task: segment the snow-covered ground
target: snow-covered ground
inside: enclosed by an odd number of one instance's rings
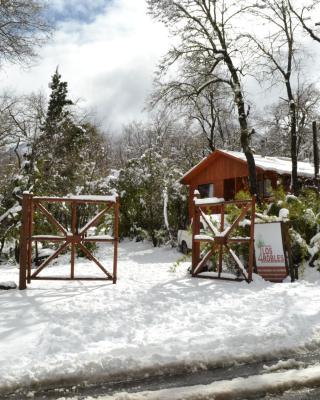
[[[295,349],[301,349],[320,346],[320,273],[306,268],[305,279],[295,283],[271,284],[257,277],[256,281],[250,284],[191,278],[187,271],[189,263],[182,263],[173,271],[172,266],[181,255],[174,249],[154,248],[148,243],[137,243],[125,241],[120,244],[118,283],[96,281],[92,282],[77,281],[71,282],[33,281],[26,291],[10,290],[0,292],[0,390],[19,387],[38,382],[49,382],[126,375],[155,372],[165,366],[167,370],[187,365],[195,368],[235,361],[244,361]],[[100,274],[99,269],[87,260],[79,259],[75,271],[83,275]],[[68,274],[67,256],[62,256],[55,265],[43,271],[51,275]],[[0,266],[0,281],[18,281],[18,268]],[[111,265],[111,248],[103,247],[98,252],[98,257],[106,265]]]

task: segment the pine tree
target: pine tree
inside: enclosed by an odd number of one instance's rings
[[[73,104],[73,102],[67,98],[68,94],[68,86],[67,82],[61,81],[61,74],[59,74],[58,67],[57,68],[54,75],[52,76],[52,80],[49,86],[51,89],[50,99],[49,101],[45,124],[44,125],[44,130],[48,133],[54,133],[57,128],[61,122],[69,116],[69,110],[65,107]]]
[[[64,195],[75,191],[77,183],[77,173],[79,170],[79,164],[81,160],[81,152],[88,141],[86,130],[75,122],[69,108],[74,104],[68,97],[68,86],[67,82],[61,80],[61,75],[57,68],[49,85],[51,89],[51,93],[45,120],[41,130],[41,134],[38,142],[37,149],[38,168],[40,172],[39,177],[38,184],[35,185],[37,193],[46,194]]]

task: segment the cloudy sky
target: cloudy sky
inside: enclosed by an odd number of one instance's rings
[[[136,120],[146,119],[147,115],[143,110],[146,98],[152,89],[153,75],[160,57],[165,54],[171,43],[166,28],[153,20],[147,14],[145,0],[46,0],[49,5],[48,16],[57,26],[52,39],[39,52],[39,57],[32,67],[27,69],[18,66],[6,65],[0,71],[1,90],[8,88],[19,95],[41,90],[49,94],[48,83],[58,65],[63,78],[69,85],[70,97],[74,100],[79,100],[80,106],[87,108],[106,129],[114,133],[119,132],[123,124]],[[280,92],[260,87],[252,78],[246,84],[248,99],[260,106],[260,111],[264,112],[264,106],[280,97]],[[320,65],[320,46],[310,40],[309,55],[305,62],[309,65],[308,77],[317,82],[319,76],[319,68],[313,68]]]
[[[71,99],[80,99],[80,104],[94,111],[103,126],[112,130],[119,130],[121,126],[131,120],[145,118],[143,111],[145,99],[152,87],[153,73],[160,57],[165,53],[169,46],[168,34],[165,28],[151,19],[147,14],[145,0],[50,0],[49,16],[56,24],[57,28],[51,41],[39,51],[39,59],[27,70],[17,66],[5,66],[0,73],[1,88],[13,88],[17,94],[41,90],[49,93],[48,82],[58,64],[63,79],[68,82]]]

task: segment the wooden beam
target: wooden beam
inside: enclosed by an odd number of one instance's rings
[[[38,269],[31,275],[31,279],[35,278],[47,265],[63,251],[69,244],[69,242],[64,242],[61,247],[56,250],[55,253],[54,253],[42,263]]]
[[[77,206],[75,202],[72,202],[71,205],[71,230],[73,237],[77,234]],[[74,241],[72,241],[71,244],[71,261],[70,278],[73,279],[74,279],[75,259],[75,254],[76,246]]]
[[[32,280],[42,280],[61,281],[69,281],[73,280],[84,281],[111,281],[112,279],[113,278],[105,277],[75,277],[72,279],[69,277],[50,277],[52,276],[41,277],[37,276],[37,277],[32,278]]]
[[[79,235],[83,236],[89,228],[99,221],[102,217],[110,208],[113,204],[111,204],[106,207],[106,208],[101,211],[92,219],[83,227],[81,229],[79,232]]]
[[[50,222],[54,225],[55,225],[66,237],[68,233],[67,231],[55,218],[40,202],[36,202],[38,203],[35,203],[37,208],[47,217]]]
[[[33,235],[31,238],[31,240],[35,241],[44,242],[55,242],[66,241],[69,236],[67,237],[68,236],[62,237],[64,236],[46,235]]]
[[[32,256],[32,239],[33,227],[34,207],[32,198],[32,194],[29,198],[28,211],[28,217],[29,221],[28,228],[28,253],[27,274],[27,283],[31,283],[30,277],[31,277]]]
[[[87,256],[89,260],[91,260],[96,263],[96,264],[109,278],[113,280],[113,277],[103,266],[93,255],[82,243],[78,243],[78,245]]]
[[[245,278],[248,283],[248,275],[247,271],[246,271],[244,266],[241,261],[238,257],[233,250],[226,245],[226,247],[228,250],[230,254],[236,263],[238,267],[239,270]]]
[[[27,270],[28,254],[28,250],[29,218],[29,214],[28,210],[29,204],[29,200],[32,194],[25,192],[22,199],[22,224],[20,230],[20,243],[19,262],[20,266],[19,271],[19,290],[23,290],[27,288]]]
[[[199,273],[200,273],[206,262],[213,254],[213,249],[212,249],[207,252],[207,253],[198,264],[195,268],[192,274],[194,276]]]
[[[117,267],[118,251],[119,231],[119,200],[117,196],[117,200],[116,203],[114,207],[114,248],[113,267],[113,283],[116,284],[117,278]]]
[[[248,277],[248,282],[252,281],[253,268],[254,260],[254,238],[255,218],[256,199],[256,195],[252,197],[251,210],[251,219],[250,232],[249,253]]]
[[[198,264],[200,260],[200,243],[199,243],[195,240],[195,236],[199,234],[200,232],[200,215],[199,210],[195,203],[196,200],[198,195],[198,191],[194,191],[193,212],[192,233],[192,274],[194,274],[195,269]]]
[[[227,237],[228,238],[231,233],[239,224],[244,218],[246,214],[250,208],[251,207],[251,203],[245,205],[242,210],[240,214],[228,229],[225,235],[225,237]]]
[[[205,222],[208,227],[213,234],[216,235],[219,233],[218,229],[215,227],[214,226],[211,221],[210,221],[208,217],[203,211],[201,208],[199,208],[201,215]]]

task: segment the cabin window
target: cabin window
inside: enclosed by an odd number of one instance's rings
[[[206,198],[213,197],[214,195],[214,184],[203,184],[198,186],[198,190],[201,198]]]
[[[263,197],[268,197],[272,195],[272,187],[271,180],[269,179],[266,179],[258,181],[258,193]]]
[[[272,196],[272,192],[273,190],[272,186],[271,181],[270,179],[265,179],[264,182],[264,196],[268,197],[271,196]]]

